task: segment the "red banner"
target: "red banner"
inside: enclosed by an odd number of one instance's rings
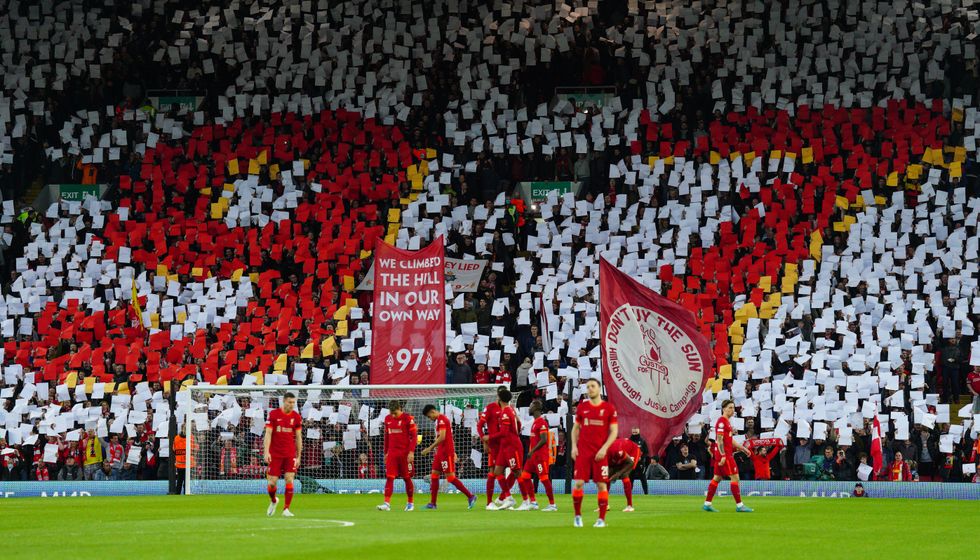
[[[705,384],[713,375],[713,360],[708,340],[702,335],[691,312],[661,296],[625,274],[604,259],[600,259],[600,315],[604,381],[608,399],[618,410],[621,434],[638,426],[653,455],[660,454],[672,436],[682,433],[685,423],[700,407]]]
[[[424,249],[417,251],[402,250],[380,241],[375,254],[375,281],[372,320],[372,343],[371,384],[440,384],[445,382],[446,373],[445,294],[445,254],[443,238],[441,236]]]

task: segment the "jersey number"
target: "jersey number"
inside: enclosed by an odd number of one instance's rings
[[[605,465],[601,466],[601,476],[604,478],[608,478],[609,474],[609,469],[608,465]]]

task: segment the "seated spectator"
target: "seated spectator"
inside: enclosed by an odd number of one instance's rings
[[[650,463],[646,470],[646,477],[650,480],[670,480],[670,475],[666,469],[660,464],[658,456],[650,456]]]
[[[823,448],[823,454],[819,459],[815,459],[818,467],[818,478],[821,480],[835,480],[835,469],[836,464],[833,447],[828,445]]]
[[[680,480],[693,480],[699,478],[698,473],[699,468],[697,460],[689,454],[689,448],[687,444],[680,445],[680,456],[675,466],[677,473],[676,478]]]
[[[99,468],[93,472],[91,480],[98,481],[104,481],[115,480],[113,470],[110,461],[106,460],[101,462],[98,466]]]

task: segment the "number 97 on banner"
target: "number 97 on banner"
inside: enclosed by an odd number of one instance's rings
[[[423,348],[400,348],[393,353],[389,353],[385,363],[389,371],[393,370],[397,366],[397,371],[413,370],[411,371],[419,370],[424,362],[426,368],[431,368],[433,360],[431,354]]]

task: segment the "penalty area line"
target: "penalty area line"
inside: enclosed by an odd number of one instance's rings
[[[325,519],[316,519],[294,520],[286,518],[279,518],[278,521],[273,521],[273,523],[278,523],[287,524],[291,527],[295,528],[310,529],[330,527],[351,527],[356,526],[354,522],[341,520]],[[263,530],[272,530],[272,528],[259,528]],[[295,522],[300,520],[300,524]],[[276,530],[280,529],[277,526]]]

